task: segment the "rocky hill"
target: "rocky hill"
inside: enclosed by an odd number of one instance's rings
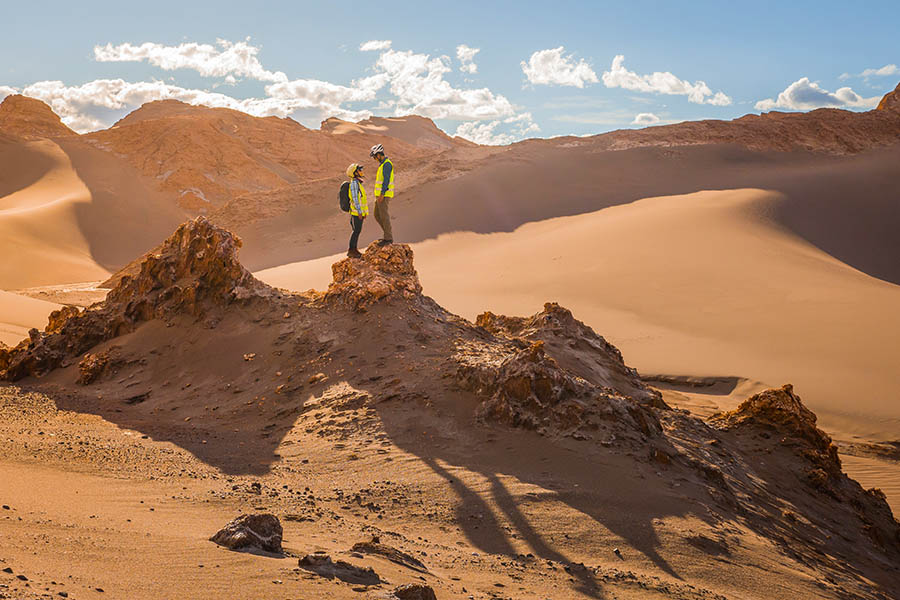
[[[789,568],[817,574],[811,587],[831,597],[887,598],[900,584],[900,528],[879,490],[865,490],[843,473],[834,446],[790,386],[753,396],[736,410],[705,421],[668,407],[625,363],[620,351],[555,303],[527,318],[483,314],[474,324],[449,313],[423,293],[408,246],[370,247],[361,259],[344,259],[332,265],[333,281],[326,291],[296,294],[274,289],[254,279],[238,262],[239,238],[201,218],[182,225],[158,250],[145,257],[136,275],[123,277],[105,301],[82,311],[68,307],[51,315],[48,327],[12,349],[0,349],[0,375],[59,394],[75,406],[132,427],[153,428],[154,436],[184,444],[207,463],[232,471],[242,456],[270,457],[288,431],[295,427],[342,444],[386,433],[441,471],[441,464],[468,460],[441,441],[422,442],[421,430],[452,430],[456,444],[474,444],[483,460],[512,460],[489,442],[497,431],[522,431],[539,456],[568,451],[582,473],[601,468],[610,482],[656,474],[616,500],[636,524],[648,519],[673,489],[721,532],[721,537],[697,536],[687,541],[720,556],[742,552],[742,561],[759,559],[742,548],[763,542]],[[576,589],[598,589],[601,571],[569,565]],[[636,548],[664,570],[670,568],[654,544],[636,540]],[[515,462],[519,478],[532,479],[544,466]],[[240,430],[241,455],[227,443]],[[478,535],[462,519],[468,535]],[[559,556],[544,548],[541,557]]]
[[[51,108],[42,101],[21,95],[9,95],[0,104],[0,133],[27,139],[52,138],[73,136],[78,135],[62,123],[60,117],[53,112]]]
[[[900,84],[898,84],[894,91],[887,94],[883,97],[876,109],[880,111],[889,111],[897,113],[900,113]]]
[[[338,138],[305,128],[294,120],[274,117],[258,118],[230,109],[195,106],[172,100],[148,103],[116,123],[112,128],[82,136],[85,141],[122,157],[145,175],[155,178],[160,189],[174,195],[179,205],[191,214],[210,212],[241,195],[282,189],[298,183],[307,186],[320,179],[338,180],[349,163],[368,160],[369,147],[380,141],[386,142],[393,156],[402,161],[417,154],[422,149],[401,140],[385,139],[385,135],[367,131],[353,132]]]

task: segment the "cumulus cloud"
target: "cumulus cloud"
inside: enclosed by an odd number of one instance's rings
[[[146,62],[164,70],[191,69],[206,77],[219,78],[210,87],[233,85],[244,77],[264,82],[264,96],[239,99],[216,91],[182,87],[171,81],[128,81],[121,79],[99,79],[79,85],[67,85],[60,81],[39,81],[24,88],[21,93],[47,102],[67,125],[81,133],[105,127],[146,102],[174,98],[187,103],[235,109],[255,116],[287,116],[301,114],[308,118],[335,116],[350,120],[360,120],[372,116],[373,110],[396,115],[416,114],[436,119],[466,121],[459,134],[482,143],[504,143],[540,130],[530,113],[522,113],[505,97],[486,88],[470,89],[453,85],[445,77],[453,71],[451,57],[393,50],[389,41],[372,40],[361,45],[362,50],[378,50],[378,57],[368,75],[344,85],[313,79],[289,79],[283,72],[267,70],[258,59],[259,48],[246,41],[235,43],[219,39],[216,44],[185,43],[175,46],[152,43],[95,46],[95,59],[102,62]],[[474,59],[479,50],[461,44],[457,49],[457,58],[469,74],[477,71]],[[19,90],[0,86],[0,97]]]
[[[444,77],[451,70],[448,56],[435,57],[410,51],[399,51],[390,49],[381,54],[376,64],[376,72],[388,80],[390,92],[396,99],[395,114],[400,115],[412,113],[438,119],[465,120],[483,120],[501,118],[515,114],[515,108],[508,99],[486,88],[464,89],[453,87]]]
[[[597,76],[588,63],[581,59],[576,63],[572,54],[564,56],[564,46],[556,48],[537,51],[532,54],[527,63],[523,60],[520,65],[528,81],[535,85],[552,85],[571,86],[582,88],[588,83],[598,83]]]
[[[245,77],[262,81],[279,82],[288,80],[283,72],[275,72],[265,69],[258,59],[259,47],[251,45],[248,40],[235,43],[220,38],[215,45],[191,42],[172,46],[149,42],[138,45],[127,43],[115,45],[94,46],[94,58],[99,62],[138,62],[145,61],[164,70],[189,69],[196,71],[205,77]]]
[[[854,77],[860,77],[867,78],[875,76],[891,76],[900,74],[900,68],[895,64],[888,64],[878,68],[871,68],[863,70],[861,73],[852,75],[848,73],[842,74],[838,79],[845,80]]]
[[[147,82],[128,82],[121,79],[101,79],[78,86],[67,86],[60,81],[44,81],[31,84],[22,90],[22,94],[45,101],[61,118],[66,125],[79,132],[96,130],[108,126],[109,116],[133,109],[147,102],[166,99],[176,99],[187,103],[234,109],[256,116],[273,116],[286,117],[296,110],[314,108],[342,118],[365,118],[372,115],[370,111],[350,111],[340,107],[343,91],[331,88],[323,82],[314,82],[305,88],[292,81],[284,85],[295,84],[290,93],[285,90],[280,91],[278,96],[262,98],[236,99],[224,94],[172,85],[157,81]]]
[[[464,44],[457,46],[456,52],[457,58],[461,62],[460,71],[471,74],[477,73],[477,65],[474,61],[475,55],[481,50],[476,48],[472,48]]]
[[[488,122],[468,122],[460,124],[456,130],[455,135],[473,142],[484,145],[504,145],[516,141],[516,138],[512,135],[504,133],[496,133],[495,129],[502,124],[500,120],[496,120]]]
[[[686,96],[691,103],[725,106],[732,104],[732,99],[722,92],[713,93],[706,83],[702,81],[697,81],[693,83],[681,79],[669,72],[656,72],[646,75],[640,75],[624,67],[624,55],[618,55],[613,58],[610,70],[603,73],[602,78],[604,85],[609,88],[617,87],[634,91]]]
[[[390,48],[392,44],[391,40],[370,40],[360,45],[359,49],[364,52],[373,51],[377,51],[386,50]]]
[[[767,111],[778,108],[790,110],[809,110],[826,107],[845,108],[874,108],[878,103],[881,97],[864,98],[860,96],[849,87],[842,87],[832,93],[824,89],[814,82],[810,81],[806,76],[791,84],[774,99],[766,99],[758,101],[755,105],[756,110]]]
[[[644,126],[656,124],[662,120],[658,116],[652,113],[640,113],[635,116],[633,121],[630,123],[633,125],[640,125]]]
[[[10,95],[14,95],[19,93],[18,89],[8,86],[0,85],[0,102],[6,97]]]

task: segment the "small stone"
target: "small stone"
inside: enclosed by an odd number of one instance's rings
[[[285,312],[283,316],[284,319],[286,319],[290,318],[291,314],[290,312]]]
[[[28,579],[25,575],[19,574],[21,575],[17,575],[16,578],[22,581],[28,581]]]
[[[247,353],[243,355],[243,359],[248,362],[253,360],[256,356],[256,353]]]
[[[430,586],[422,584],[407,584],[397,587],[393,592],[394,596],[400,600],[437,600],[434,590]]]
[[[271,514],[261,513],[262,514],[242,515],[230,522],[225,527],[210,538],[210,540],[233,551],[247,548],[255,548],[265,551],[281,554],[283,529],[278,518]]]
[[[9,567],[7,567],[2,570],[5,573],[11,574],[13,573],[13,569]]]

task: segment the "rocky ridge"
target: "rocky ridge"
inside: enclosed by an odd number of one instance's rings
[[[30,140],[35,139],[65,137],[78,135],[64,124],[59,117],[46,103],[36,99],[21,95],[9,95],[0,104],[0,132]]]
[[[880,491],[863,489],[843,473],[830,440],[790,386],[753,396],[736,410],[706,422],[665,406],[625,363],[619,351],[562,307],[551,303],[529,318],[482,315],[475,325],[450,313],[423,294],[408,245],[371,246],[360,259],[344,259],[333,266],[334,280],[327,291],[292,294],[260,284],[239,264],[240,240],[202,217],[183,225],[140,265],[138,274],[124,276],[105,301],[80,312],[70,309],[54,313],[45,332],[32,331],[29,339],[12,350],[0,350],[0,375],[5,380],[52,381],[70,394],[82,389],[112,419],[122,410],[143,411],[155,421],[215,397],[222,414],[244,427],[268,398],[275,397],[273,421],[259,428],[259,441],[294,427],[303,427],[324,437],[346,440],[384,430],[386,411],[406,411],[420,432],[422,421],[449,426],[445,411],[466,411],[464,435],[483,435],[498,428],[535,436],[533,444],[568,445],[581,456],[616,456],[636,467],[649,465],[664,481],[705,493],[704,508],[714,520],[733,521],[771,540],[785,555],[826,570],[838,585],[858,586],[850,573],[863,572],[887,586],[893,576],[888,566],[900,560],[900,528]],[[169,355],[170,364],[158,369],[171,379],[164,384],[178,393],[159,392],[158,380],[140,378]],[[344,566],[313,556],[306,567],[334,576]],[[223,459],[200,445],[191,448],[213,463]],[[214,348],[224,353],[209,360],[204,356]],[[124,398],[120,382],[134,383]],[[192,413],[191,427],[205,415]]]

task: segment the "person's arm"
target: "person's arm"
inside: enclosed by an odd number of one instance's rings
[[[350,185],[351,199],[357,215],[362,216],[362,210],[360,200],[359,187],[359,183],[356,179],[352,180]]]
[[[385,162],[383,169],[383,177],[382,188],[380,191],[380,195],[384,195],[388,191],[389,187],[390,179],[392,171],[392,164],[389,162]]]

